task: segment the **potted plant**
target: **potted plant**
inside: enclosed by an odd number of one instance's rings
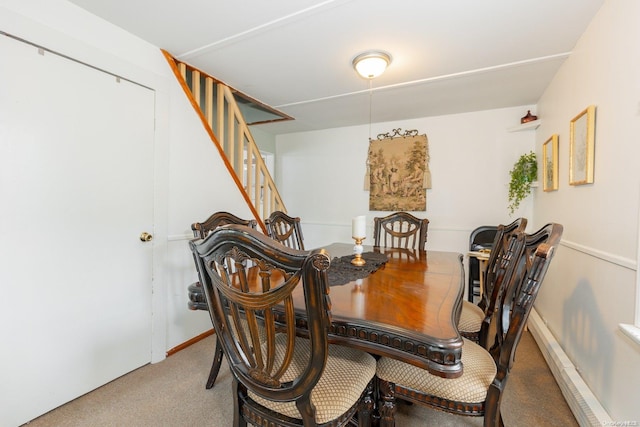
[[[537,178],[537,161],[535,152],[530,152],[530,153],[522,155],[516,162],[510,172],[510,180],[508,197],[509,203],[509,208],[511,215],[519,206],[521,201],[530,194],[531,190],[532,184]]]

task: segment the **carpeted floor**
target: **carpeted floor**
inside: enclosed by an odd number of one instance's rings
[[[225,361],[214,389],[206,390],[204,386],[210,368],[215,342],[213,336],[201,341],[157,364],[147,365],[54,410],[26,424],[31,427],[58,426],[64,427],[119,426],[153,427],[166,426],[204,426],[223,427],[232,425],[233,402],[230,393],[230,374]],[[556,426],[578,426],[530,333],[526,332],[518,348],[514,367],[510,375],[502,405],[504,422],[507,427]],[[416,405],[399,404],[396,422],[397,427],[448,426],[482,426],[482,417],[462,417]]]

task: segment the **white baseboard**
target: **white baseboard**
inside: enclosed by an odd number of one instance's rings
[[[528,328],[541,351],[579,425],[584,426],[595,426],[611,425],[612,419],[600,403],[576,370],[573,364],[564,352],[537,312],[533,308],[528,321]]]

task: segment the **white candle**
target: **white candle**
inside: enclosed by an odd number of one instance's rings
[[[366,238],[366,216],[362,215],[363,216],[358,216],[353,218],[352,223],[352,238]]]

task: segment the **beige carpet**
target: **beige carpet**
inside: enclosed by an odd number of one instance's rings
[[[220,427],[231,426],[233,406],[230,390],[230,374],[225,361],[213,390],[206,390],[204,386],[209,370],[215,343],[212,336],[156,364],[145,366],[48,413],[26,424],[32,427],[55,426],[83,427],[98,426],[207,426]],[[505,425],[509,427],[548,426],[578,426],[541,354],[530,334],[525,333],[516,354],[516,360],[503,400],[502,408]],[[399,404],[396,425],[400,427],[445,426],[482,426],[482,418],[457,416],[415,405]]]

